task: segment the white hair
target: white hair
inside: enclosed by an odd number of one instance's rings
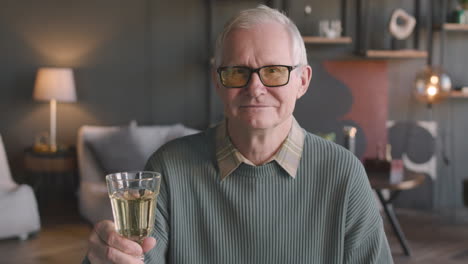
[[[297,27],[292,20],[282,13],[275,9],[273,9],[264,5],[259,5],[258,7],[242,11],[226,23],[222,32],[218,36],[216,41],[215,56],[215,66],[219,67],[221,64],[224,43],[227,36],[233,29],[248,29],[256,25],[273,22],[283,25],[290,35],[292,43],[292,51],[293,59],[295,64],[306,65],[308,64],[306,51],[303,39]]]

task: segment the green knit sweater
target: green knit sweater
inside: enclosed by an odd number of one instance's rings
[[[352,263],[360,264],[373,263],[393,263],[380,215],[363,167],[358,159],[342,147],[306,132],[302,159],[295,179],[291,177],[274,161],[257,167],[243,164],[224,180],[220,180],[215,154],[215,129],[210,129],[205,132],[175,140],[160,148],[149,160],[146,169],[162,172],[163,177],[157,207],[156,224],[153,234],[158,242],[155,248],[147,253],[146,263],[229,264],[251,264]]]

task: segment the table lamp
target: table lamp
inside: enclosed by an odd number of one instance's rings
[[[58,68],[46,67],[44,68],[39,68],[36,78],[33,97],[35,100],[46,101],[50,101],[50,131],[49,152],[57,152],[56,133],[56,105],[57,101],[62,102],[76,102],[76,95],[73,71],[71,68]]]

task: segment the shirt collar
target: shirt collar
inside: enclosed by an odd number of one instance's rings
[[[300,162],[304,145],[305,132],[293,117],[293,123],[290,131],[287,137],[275,155],[265,163],[275,160],[292,178],[295,178]],[[232,143],[227,131],[226,121],[225,120],[216,126],[216,156],[221,178],[222,181],[231,174],[238,168],[240,164],[245,163],[249,165],[255,166],[254,164],[242,155]]]

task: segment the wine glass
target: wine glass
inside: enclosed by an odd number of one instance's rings
[[[114,218],[116,229],[119,234],[141,245],[144,239],[151,234],[154,226],[155,218],[155,213],[161,178],[161,174],[157,172],[145,171],[132,171],[128,172],[123,172],[113,173],[106,176],[106,180]],[[144,261],[144,255],[139,257]]]

